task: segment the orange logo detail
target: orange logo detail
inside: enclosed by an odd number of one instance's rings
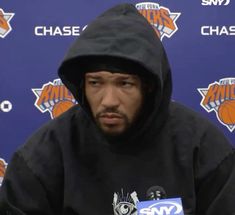
[[[153,27],[156,33],[159,37],[162,40],[164,36],[165,36],[169,38],[178,30],[177,24],[176,26],[176,21],[181,14],[182,13],[175,13],[171,12],[168,8],[160,6],[156,3],[152,2],[144,2],[136,4],[136,7],[139,11],[149,22]]]
[[[209,85],[208,88],[198,88],[198,90],[202,96],[203,98],[201,102],[201,106],[208,112],[215,111],[216,113],[217,119],[224,125],[232,132],[235,128],[235,78],[226,78],[219,80],[219,82],[215,82]]]
[[[7,162],[6,164],[5,160],[0,158],[0,185],[1,187],[2,183],[5,173],[7,166]]]
[[[0,37],[2,38],[6,37],[6,36],[12,29],[10,25],[10,21],[11,19],[14,15],[14,13],[6,13],[3,11],[4,10],[0,8]]]
[[[49,83],[44,84],[42,88],[36,88],[32,89],[33,93],[35,94],[37,98],[35,104],[36,107],[44,114],[47,110],[50,114],[52,119],[58,116],[64,112],[66,111],[77,103],[75,99],[68,89],[64,86],[60,79],[57,79],[52,82],[47,82]]]

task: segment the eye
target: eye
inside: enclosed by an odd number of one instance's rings
[[[120,82],[121,87],[128,88],[132,87],[133,85],[134,87],[134,82],[130,81],[124,81],[126,80]]]
[[[97,80],[88,80],[88,85],[95,87],[100,86],[101,82]]]

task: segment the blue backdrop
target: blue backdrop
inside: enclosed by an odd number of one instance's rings
[[[121,2],[127,2],[135,4],[142,14],[155,26],[156,32],[161,38],[168,54],[172,70],[174,87],[173,92],[173,99],[183,103],[200,113],[217,125],[233,144],[235,144],[235,63],[234,57],[235,43],[235,3],[228,0],[202,0],[194,1],[182,0],[178,1],[170,0],[149,1],[105,0],[36,1],[25,0],[23,1],[0,1],[0,57],[1,61],[0,74],[0,159],[8,163],[14,151],[37,129],[43,124],[72,105],[74,100],[70,93],[66,91],[57,76],[57,69],[66,51],[70,45],[90,21],[105,10]]]

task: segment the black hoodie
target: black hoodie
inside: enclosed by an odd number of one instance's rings
[[[7,169],[0,194],[0,214],[58,215],[63,214],[92,215],[135,214],[136,202],[146,200],[146,190],[151,187],[157,185],[164,188],[169,198],[182,197],[185,214],[230,215],[235,214],[235,183],[234,150],[223,135],[209,122],[194,112],[179,104],[170,100],[172,86],[170,69],[166,55],[161,43],[148,21],[132,5],[122,4],[110,9],[93,21],[73,44],[59,69],[59,75],[64,83],[70,90],[78,101],[82,108],[75,106],[65,113],[45,125],[34,134],[14,155]],[[83,79],[85,71],[105,69],[115,72],[135,72],[144,80],[151,80],[155,87],[151,94],[147,95],[142,114],[137,124],[130,129],[125,136],[114,142],[106,138],[94,123],[84,96]]]

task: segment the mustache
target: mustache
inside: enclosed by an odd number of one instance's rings
[[[112,114],[116,116],[120,116],[121,117],[126,118],[126,115],[120,111],[115,108],[107,108],[105,109],[100,111],[96,114],[96,118],[99,118],[109,114],[109,115]]]

